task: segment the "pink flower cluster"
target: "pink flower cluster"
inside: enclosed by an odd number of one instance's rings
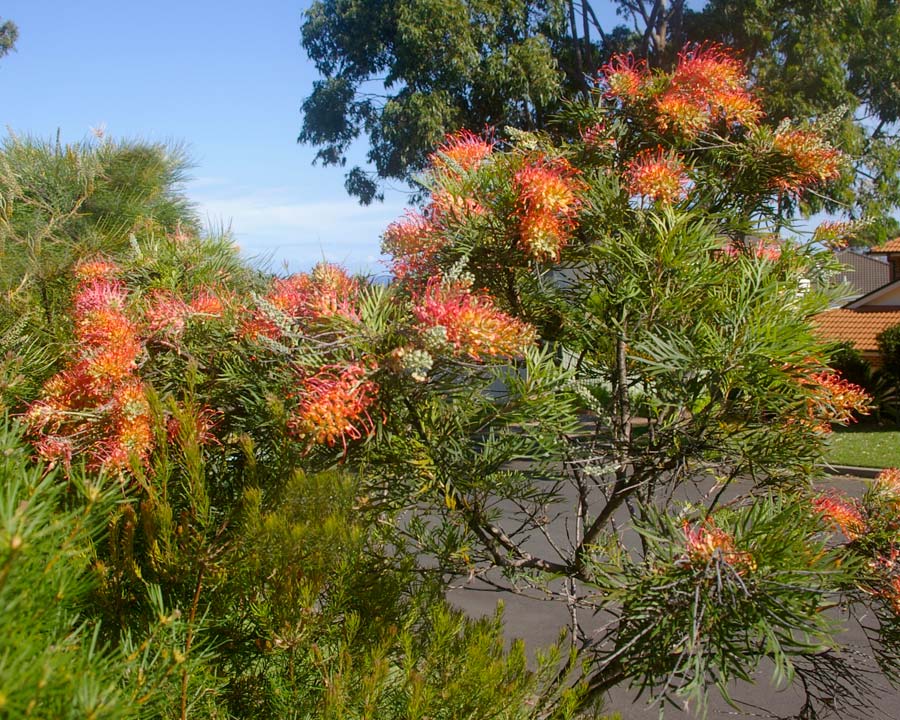
[[[440,329],[446,334],[446,341],[457,352],[479,362],[490,357],[516,357],[536,341],[536,333],[533,327],[498,310],[488,296],[471,292],[465,284],[457,282],[443,282],[437,278],[432,278],[419,298],[414,298],[413,314],[418,319],[421,331]]]
[[[646,197],[663,204],[671,204],[686,197],[689,181],[682,160],[678,154],[673,151],[666,152],[661,146],[653,150],[644,150],[631,160],[625,173],[626,186],[631,195]]]
[[[558,259],[562,248],[566,245],[575,226],[575,219],[580,203],[578,193],[582,186],[577,177],[578,171],[563,159],[552,159],[539,155],[525,164],[513,177],[513,184],[518,198],[520,245],[523,251],[535,260]]]
[[[294,433],[312,443],[326,444],[333,447],[339,438],[346,448],[347,439],[358,439],[372,432],[374,425],[367,411],[377,397],[378,386],[367,378],[368,374],[366,368],[357,363],[327,366],[302,380],[298,393],[299,404],[288,425]]]
[[[350,276],[339,266],[327,263],[320,263],[309,273],[301,273],[274,280],[269,291],[264,297],[265,303],[283,315],[285,319],[300,326],[307,326],[323,320],[341,319],[355,322],[359,319],[357,302],[361,286],[359,280]],[[264,336],[276,339],[283,334],[274,318],[269,316],[263,307],[254,311],[242,326],[242,335],[249,337]]]
[[[127,313],[127,292],[122,282],[117,279],[118,267],[101,259],[81,264],[75,271],[79,281],[74,300],[76,358],[46,383],[40,398],[29,407],[25,419],[36,438],[37,451],[47,460],[69,465],[74,453],[84,453],[91,467],[112,470],[126,470],[132,461],[144,461],[153,446],[152,418],[144,384],[137,374],[138,361],[143,349],[136,326]]]

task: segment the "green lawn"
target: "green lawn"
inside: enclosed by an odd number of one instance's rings
[[[827,461],[833,464],[867,467],[900,467],[900,429],[890,429],[868,426],[858,426],[838,430],[831,434],[828,440],[830,447],[826,455]]]

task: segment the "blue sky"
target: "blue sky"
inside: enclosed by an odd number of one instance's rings
[[[379,272],[379,237],[387,225],[403,213],[407,197],[400,187],[386,190],[386,202],[364,208],[344,193],[342,168],[312,167],[314,148],[296,144],[301,122],[300,107],[318,75],[300,45],[301,14],[311,0],[265,0],[254,4],[236,0],[6,0],[0,3],[2,18],[15,20],[21,32],[16,51],[0,61],[0,123],[16,133],[50,139],[59,131],[64,142],[87,138],[92,128],[104,127],[110,137],[183,142],[195,164],[187,190],[202,215],[214,227],[228,224],[247,258],[268,258],[271,269],[304,270],[323,258],[343,264],[352,270]],[[610,8],[601,6],[601,16],[612,20]],[[363,158],[365,147],[360,143],[357,162]]]
[[[312,167],[313,148],[295,143],[300,125],[300,105],[317,75],[299,43],[302,10],[309,4],[306,0],[268,0],[255,4],[233,0],[156,0],[152,2],[98,0],[8,0],[0,4],[2,18],[15,20],[21,33],[16,51],[0,61],[0,123],[17,133],[51,139],[59,128],[63,140],[81,140],[100,125],[113,137],[183,142],[195,163],[187,192],[211,224],[230,223],[236,240],[248,257],[270,257],[273,269],[303,270],[325,257],[356,270],[378,271],[379,236],[388,223],[403,213],[405,194],[389,190],[385,204],[363,208],[345,195],[342,169]]]

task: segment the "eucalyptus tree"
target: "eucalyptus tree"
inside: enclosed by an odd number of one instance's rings
[[[346,190],[366,203],[379,197],[384,181],[408,181],[424,167],[426,156],[444,134],[463,128],[479,133],[511,126],[524,130],[543,129],[565,99],[586,98],[600,66],[615,52],[630,52],[657,68],[672,69],[679,51],[689,43],[719,42],[734,48],[757,88],[770,124],[785,118],[829,117],[828,139],[856,158],[853,174],[826,199],[809,193],[802,204],[785,203],[782,215],[809,214],[822,209],[854,218],[871,217],[872,223],[859,241],[883,240],[896,229],[890,215],[899,203],[897,141],[900,11],[895,4],[868,0],[848,6],[842,2],[706,2],[689,5],[682,0],[611,0],[599,3],[560,0],[474,3],[400,0],[379,4],[321,0],[306,11],[301,42],[321,76],[303,103],[303,125],[297,141],[317,147],[316,162],[343,166],[352,143],[363,139],[368,146],[367,164],[352,167],[347,175]]]

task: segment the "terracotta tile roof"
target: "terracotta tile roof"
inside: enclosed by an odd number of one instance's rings
[[[880,246],[870,248],[870,253],[900,253],[900,237],[897,237]]]
[[[894,325],[900,324],[900,307],[892,310],[857,310],[845,308],[839,308],[826,311],[814,317],[813,322],[817,325],[821,335],[828,339],[852,342],[860,352],[878,352],[878,346],[875,338],[882,331]]]

